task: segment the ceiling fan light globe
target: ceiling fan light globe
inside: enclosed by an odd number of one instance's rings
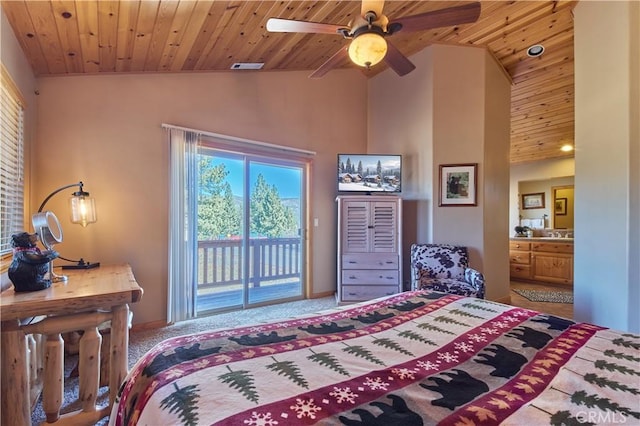
[[[368,68],[382,61],[387,53],[387,43],[382,35],[375,33],[363,33],[354,38],[348,48],[349,57],[356,65]]]

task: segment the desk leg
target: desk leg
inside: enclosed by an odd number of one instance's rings
[[[2,426],[15,425],[27,425],[31,424],[30,412],[29,387],[27,357],[27,344],[25,335],[19,328],[19,322],[15,321],[5,321],[0,324],[2,329],[1,336],[1,391],[2,395],[1,402],[1,422]]]
[[[91,412],[96,411],[96,402],[99,389],[100,371],[100,349],[102,341],[102,337],[95,326],[84,330],[84,333],[80,340],[79,349],[79,398],[82,404],[82,410],[85,412]]]
[[[44,378],[42,398],[42,406],[45,413],[47,422],[52,423],[58,420],[60,416],[60,410],[62,405],[64,390],[64,382],[63,378],[64,366],[64,342],[60,333],[48,334],[45,344],[45,355]]]
[[[128,354],[129,332],[128,326],[129,308],[127,304],[112,307],[110,354],[110,374],[109,378],[110,404],[112,407],[119,389],[128,371]]]

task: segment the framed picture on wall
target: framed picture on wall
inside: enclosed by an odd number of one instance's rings
[[[566,215],[567,213],[567,198],[556,198],[555,203],[555,215]]]
[[[477,206],[477,162],[470,164],[461,164],[439,165],[439,206],[443,207],[454,206]]]
[[[545,207],[545,192],[537,193],[522,194],[522,209],[537,209]]]

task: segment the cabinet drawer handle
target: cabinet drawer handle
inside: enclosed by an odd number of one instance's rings
[[[356,296],[358,294],[354,292],[349,292],[348,295],[352,296]]]
[[[352,275],[348,277],[351,279],[356,279],[357,277]]]
[[[357,262],[352,260],[347,262],[350,264],[357,264]]]

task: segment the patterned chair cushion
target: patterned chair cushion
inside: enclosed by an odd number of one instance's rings
[[[468,253],[466,247],[443,244],[413,244],[411,251],[411,257],[412,267],[419,269],[421,276],[426,274],[431,278],[452,278],[464,280],[464,274],[465,270],[468,266]]]
[[[411,248],[411,277],[413,289],[427,289],[466,296],[484,298],[485,288],[484,275],[478,271],[468,266],[468,252],[466,247],[443,244],[413,244]]]
[[[425,289],[437,291],[445,293],[473,297],[484,298],[484,292],[479,291],[468,283],[456,279],[440,278],[424,278],[419,283],[418,289]]]

